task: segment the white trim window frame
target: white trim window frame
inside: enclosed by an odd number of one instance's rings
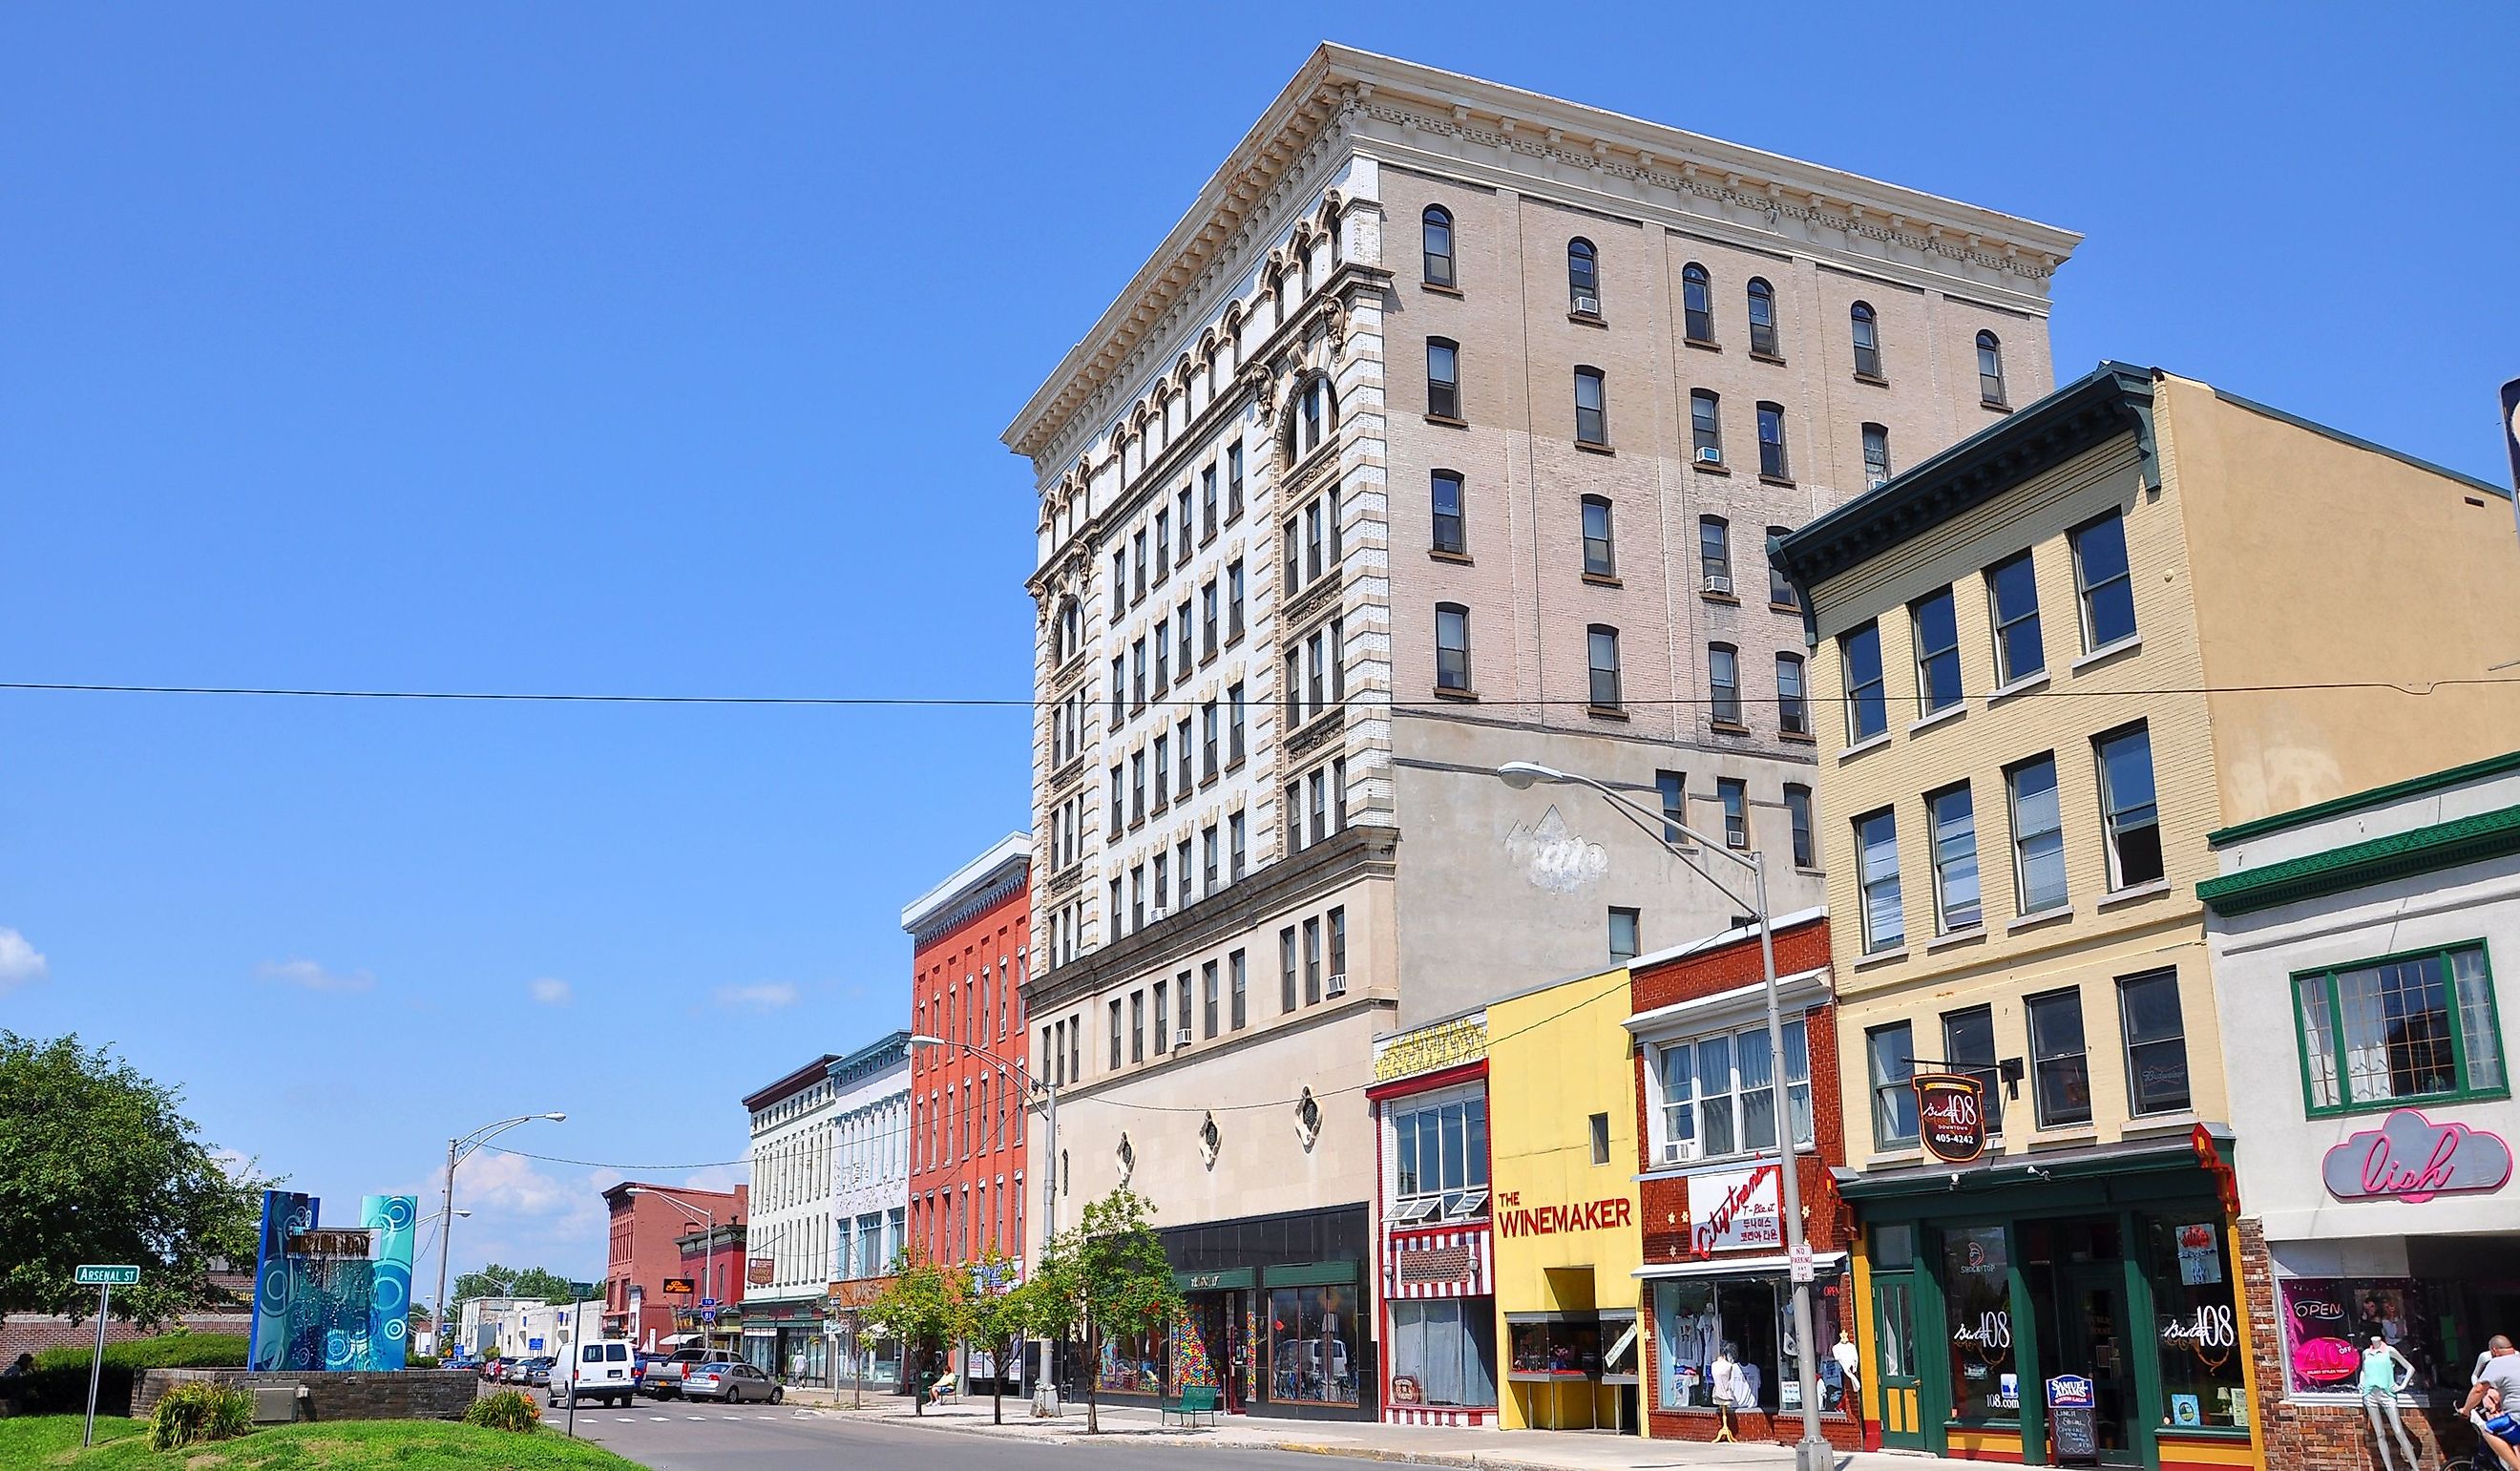
[[[1776,1153],[1777,1146],[1773,1099],[1773,1060],[1763,1020],[1753,1024],[1648,1043],[1654,1105],[1648,1110],[1649,1147],[1654,1164],[1666,1166]],[[1783,1022],[1789,1104],[1798,1151],[1815,1147],[1807,1021],[1800,1015]]]

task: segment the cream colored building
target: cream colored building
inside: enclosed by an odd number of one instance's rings
[[[2254,1464],[2246,1301],[2236,1297],[2231,1231],[2191,1137],[2200,1125],[2228,1157],[2232,1090],[2293,1081],[2226,1078],[2224,1026],[2276,1024],[2217,1011],[2196,884],[2218,872],[2208,832],[2507,748],[2520,688],[2480,682],[2520,625],[2520,570],[2508,493],[2183,379],[2110,363],[1783,540],[1779,553],[1811,596],[1816,688],[1828,692],[1821,780],[1838,994],[1851,1199],[1868,1226],[1869,1359],[1888,1443],[2002,1457],[2042,1441],[2039,1377],[2071,1370],[2098,1381],[2100,1436],[2144,1465]],[[1973,1074],[1986,1090],[1987,1159],[1952,1163],[1921,1140],[1910,1069]]]
[[[1060,1086],[1061,1214],[1125,1179],[1151,1198],[1185,1271],[1265,1238],[1310,1277],[1350,1260],[1371,1296],[1372,1038],[1730,921],[1728,906],[1602,804],[1509,791],[1490,774],[1503,761],[1533,758],[1601,778],[1775,855],[1779,909],[1817,904],[1822,888],[1809,822],[1815,745],[1798,609],[1778,602],[1764,541],[2048,390],[2048,283],[2079,237],[2040,224],[1633,118],[1334,46],[1318,49],[1006,433],[1038,479],[1035,969],[1025,994],[1038,1068]],[[1304,1395],[1342,1376],[1319,1371],[1287,1388],[1294,1411],[1372,1410]],[[1282,1382],[1271,1364],[1252,1381],[1269,1404]]]

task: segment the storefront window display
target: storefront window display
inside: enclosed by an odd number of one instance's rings
[[[2000,1226],[1955,1227],[1944,1233],[1946,1319],[1950,1327],[1949,1351],[1954,1417],[1964,1424],[2019,1418],[2019,1384],[2013,1349],[2012,1307],[2009,1284],[2010,1263],[2004,1226]]]
[[[1392,1319],[1391,1363],[1395,1383],[1408,1380],[1417,1397],[1412,1403],[1434,1406],[1493,1407],[1498,1404],[1492,1368],[1495,1351],[1493,1297],[1394,1302],[1389,1305]]]
[[[1552,1314],[1509,1315],[1509,1372],[1514,1378],[1587,1378],[1601,1373],[1601,1327],[1596,1316],[1570,1317]]]
[[[1657,1282],[1653,1300],[1658,1349],[1657,1405],[1663,1408],[1713,1407],[1708,1366],[1719,1353],[1729,1349],[1758,1405],[1770,1411],[1800,1410],[1800,1365],[1793,1332],[1791,1291],[1783,1276],[1763,1276]],[[1839,1280],[1827,1272],[1813,1287],[1815,1332],[1823,1343],[1834,1343],[1839,1328]],[[1843,1384],[1832,1357],[1823,1354],[1820,1362],[1822,1410],[1843,1408]]]
[[[1270,1400],[1282,1403],[1351,1404],[1358,1404],[1355,1287],[1330,1284],[1274,1288],[1269,1292],[1271,1363]]]
[[[2187,1215],[2142,1217],[2153,1300],[2165,1423],[2175,1428],[2245,1428],[2249,1422],[2240,1348],[2239,1320],[2226,1231],[2218,1214],[2199,1212]]]
[[[1166,1336],[1159,1330],[1110,1334],[1102,1339],[1097,1381],[1100,1389],[1127,1393],[1161,1394],[1161,1365]]]
[[[2416,1366],[2411,1392],[2464,1392],[2470,1365],[2457,1361],[2460,1349],[2472,1354],[2480,1337],[2464,1345],[2450,1342],[2457,1315],[2451,1291],[2441,1285],[2401,1277],[2284,1277],[2277,1284],[2285,1336],[2286,1389],[2293,1394],[2353,1393],[2361,1364],[2360,1350],[2373,1334],[2382,1337]]]

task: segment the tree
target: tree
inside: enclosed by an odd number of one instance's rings
[[[451,1301],[456,1305],[480,1298],[512,1298],[534,1299],[553,1304],[571,1304],[601,1296],[594,1284],[582,1283],[537,1267],[513,1270],[493,1262],[478,1270],[460,1274],[452,1287]]]
[[[968,1270],[943,1268],[914,1247],[895,1262],[891,1281],[865,1313],[878,1337],[897,1337],[903,1342],[905,1357],[914,1360],[922,1347],[937,1347],[970,1337],[978,1325],[972,1282]],[[915,1413],[923,1414],[926,1387],[915,1371],[911,1377]]]
[[[1020,1360],[1023,1341],[1032,1328],[1032,1305],[1021,1296],[1019,1288],[1005,1285],[1012,1272],[1012,1262],[993,1243],[973,1267],[972,1307],[973,1333],[990,1347],[995,1372],[992,1376],[992,1423],[1003,1424],[1002,1394],[1008,1363]]]
[[[1028,1306],[1037,1329],[1046,1323],[1084,1326],[1088,1361],[1088,1434],[1099,1434],[1098,1386],[1101,1345],[1107,1336],[1174,1322],[1184,1308],[1168,1260],[1152,1226],[1153,1208],[1123,1184],[1085,1207],[1079,1225],[1052,1239],[1031,1284],[1033,1299]]]
[[[216,1159],[180,1109],[181,1092],[152,1082],[103,1048],[85,1049],[73,1035],[44,1043],[0,1030],[0,1312],[79,1315],[94,1302],[93,1290],[73,1283],[74,1268],[84,1262],[138,1265],[142,1281],[112,1293],[112,1315],[151,1327],[185,1312],[232,1301],[210,1278],[215,1267],[255,1260],[262,1181]]]

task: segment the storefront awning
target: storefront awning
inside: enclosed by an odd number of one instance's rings
[[[1786,1272],[1790,1265],[1788,1256],[1778,1254],[1754,1257],[1714,1258],[1663,1264],[1649,1264],[1633,1270],[1634,1277],[1652,1279],[1736,1275],[1773,1275]],[[1816,1270],[1836,1270],[1847,1262],[1847,1252],[1815,1253],[1813,1260]]]
[[[1918,1164],[1884,1170],[1856,1171],[1833,1166],[1831,1174],[1841,1195],[1849,1199],[1946,1194],[2028,1185],[2048,1186],[2062,1180],[2095,1180],[2147,1172],[2198,1170],[2198,1162],[2185,1125],[2174,1138],[2100,1144],[2040,1152],[2034,1155],[1991,1154],[1971,1165]],[[2232,1132],[2228,1125],[2211,1121],[2203,1126],[2217,1142],[2226,1160],[2235,1152]],[[2199,1172],[2198,1187],[2211,1191],[2212,1186]]]

